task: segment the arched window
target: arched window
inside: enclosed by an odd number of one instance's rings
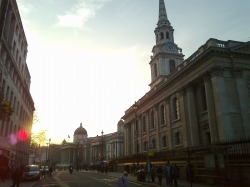
[[[170,60],[169,63],[170,69],[170,73],[174,71],[175,69],[175,61],[174,60]]]
[[[154,67],[155,78],[156,76],[157,78],[157,64],[155,62]]]
[[[143,132],[146,132],[146,119],[144,115],[142,119],[142,124]]]
[[[169,32],[166,32],[166,38],[169,39]]]
[[[151,129],[154,129],[155,127],[155,116],[154,111],[151,111]]]
[[[160,112],[161,125],[167,124],[166,123],[166,116],[165,105],[161,105]]]
[[[179,119],[180,115],[179,117],[179,102],[176,96],[173,100],[173,118],[175,119]]]
[[[161,39],[164,39],[164,34],[165,33],[161,32]]]
[[[202,111],[206,111],[207,109],[206,96],[205,87],[204,84],[201,88],[201,94],[200,92],[201,96],[201,109]]]

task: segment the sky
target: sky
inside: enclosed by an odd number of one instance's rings
[[[117,124],[126,111],[130,107],[150,90],[151,77],[149,64],[152,48],[156,44],[154,30],[158,21],[159,5],[159,0],[16,0],[19,10],[28,44],[27,64],[31,75],[31,86],[30,91],[35,104],[36,112],[39,122],[33,126],[33,133],[42,130],[47,130],[47,139],[51,138],[51,143],[60,143],[64,140],[71,141],[75,130],[81,123],[88,133],[88,137],[100,135],[102,130],[106,134],[117,131]],[[182,48],[185,60],[210,38],[222,40],[250,41],[250,0],[165,0],[166,9],[168,18],[175,31],[174,32],[175,43]]]

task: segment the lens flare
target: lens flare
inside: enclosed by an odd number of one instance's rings
[[[25,141],[26,140],[28,136],[27,137],[27,132],[24,130],[19,130],[17,134],[18,140],[21,141]]]
[[[11,144],[13,145],[17,144],[17,140],[18,142],[17,137],[15,134],[10,134],[9,139]]]

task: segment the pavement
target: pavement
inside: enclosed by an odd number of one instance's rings
[[[129,174],[128,178],[129,182],[138,183],[146,187],[154,187],[159,186],[157,183],[158,179],[156,176],[155,181],[156,182],[152,182],[151,179],[146,177],[145,181],[144,182],[140,181],[138,181],[136,176],[132,176]],[[188,182],[185,180],[181,179],[177,179],[178,187],[214,187],[216,186],[202,183],[193,183],[192,185]],[[103,173],[98,173],[102,175],[107,175],[111,177],[118,178],[123,175],[119,172],[108,172],[107,174]],[[4,181],[4,184],[0,179],[0,187],[12,187],[12,181],[9,179]],[[36,182],[36,181],[31,183],[21,182],[19,186],[20,187],[32,187]],[[167,186],[165,178],[163,178],[162,181],[162,186]],[[77,171],[80,172],[91,172],[89,171]],[[56,172],[53,172],[52,175],[52,179],[54,174],[55,175]],[[97,172],[94,173],[98,174]]]

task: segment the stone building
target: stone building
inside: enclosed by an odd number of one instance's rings
[[[79,127],[75,130],[73,138],[73,142],[66,142],[66,140],[62,141],[61,152],[61,157],[60,164],[56,164],[59,166],[68,166],[69,164],[78,165],[88,165],[95,164],[97,161],[104,160],[110,161],[111,160],[118,157],[124,156],[124,148],[123,143],[124,139],[123,130],[123,122],[119,121],[117,125],[117,132],[105,134],[102,130],[101,134],[94,137],[88,137],[86,129],[82,127],[82,122]]]
[[[18,8],[16,0],[1,0],[0,3],[0,88],[4,93],[5,99],[13,106],[14,114],[6,121],[0,121],[0,166],[16,166],[17,164],[24,165],[28,164],[29,157],[30,137],[32,127],[34,104],[30,91],[31,76],[26,62],[28,46],[24,30]],[[29,137],[24,141],[20,141],[17,136],[18,130],[25,130]]]
[[[124,136],[125,156],[132,155],[138,153],[146,153],[149,142],[155,152],[157,152],[214,143],[235,138],[246,137],[250,136],[250,59],[250,42],[228,41],[222,41],[211,38],[188,58],[183,60],[182,50],[174,41],[174,30],[168,19],[165,7],[164,0],[160,0],[159,9],[159,18],[155,32],[156,44],[153,46],[151,59],[149,64],[151,69],[151,76],[150,91],[128,108],[122,118],[124,122]]]

